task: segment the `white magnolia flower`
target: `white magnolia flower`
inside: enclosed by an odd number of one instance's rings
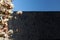
[[[0,4],[3,4],[3,0],[0,0]]]
[[[17,11],[17,14],[22,14],[22,11]]]
[[[12,3],[10,4],[11,8],[14,8],[14,5]]]
[[[8,32],[8,33],[13,34],[13,30],[11,28]]]
[[[6,11],[8,11],[8,13],[11,13],[12,15],[13,11],[11,9]]]

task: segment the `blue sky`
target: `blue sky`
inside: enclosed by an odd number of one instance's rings
[[[60,0],[13,0],[13,2],[14,6],[15,6],[13,10],[16,11],[20,11],[18,10],[25,11],[60,11]]]

